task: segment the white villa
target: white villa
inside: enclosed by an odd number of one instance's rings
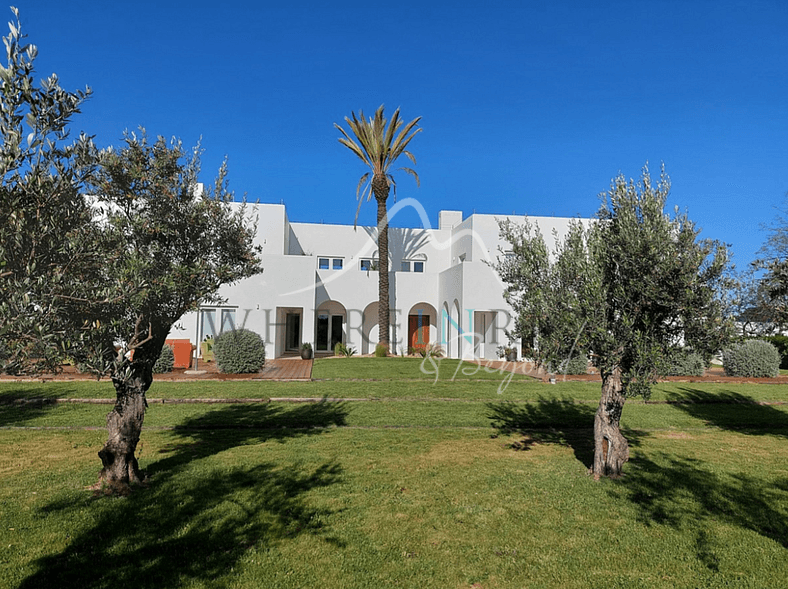
[[[259,218],[256,242],[263,247],[263,273],[219,291],[226,303],[221,306],[203,306],[198,313],[186,314],[174,327],[169,338],[189,339],[194,343],[226,330],[242,326],[260,334],[266,342],[266,357],[273,358],[297,352],[305,341],[311,343],[316,354],[332,352],[335,344],[340,341],[362,354],[373,353],[378,340],[378,281],[375,227],[290,222],[283,204],[249,204],[247,209]],[[439,213],[437,228],[389,228],[390,268],[391,352],[398,354],[428,343],[440,345],[447,357],[497,359],[497,347],[510,344],[504,330],[513,327],[511,309],[503,299],[504,285],[490,265],[509,246],[499,238],[498,220],[508,219],[522,223],[526,216],[473,214],[463,220],[461,211],[444,210]],[[547,237],[555,231],[563,238],[571,218],[527,217]],[[396,206],[408,206],[407,199]]]

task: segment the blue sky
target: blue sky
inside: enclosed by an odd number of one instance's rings
[[[177,136],[192,145],[202,136],[204,181],[209,183],[225,154],[229,159],[231,188],[253,201],[285,203],[292,221],[352,224],[356,208],[355,189],[364,165],[338,143],[334,124],[359,108],[370,114],[382,103],[392,112],[398,106],[406,121],[421,115],[423,131],[411,143],[422,187],[405,174],[398,176],[399,198],[415,197],[424,205],[434,226],[440,209],[507,214],[590,216],[598,209],[598,196],[618,173],[637,178],[647,160],[654,176],[663,161],[673,183],[670,206],[679,205],[703,229],[702,236],[729,242],[740,268],[752,259],[766,237],[760,225],[772,221],[788,190],[788,8],[786,0],[474,2],[225,2],[118,2],[18,0],[24,29],[40,50],[36,68],[41,78],[56,71],[67,90],[91,85],[94,93],[73,125],[74,132],[86,131],[102,146],[121,143],[123,131],[145,125],[151,135]],[[365,203],[359,222],[374,223],[374,203]],[[418,225],[417,215],[404,213],[393,221],[395,225]]]

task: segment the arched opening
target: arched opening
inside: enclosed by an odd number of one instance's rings
[[[462,358],[462,329],[460,311],[460,306],[456,298],[451,308],[450,332],[453,352],[452,358]]]
[[[452,357],[453,348],[452,350],[451,331],[450,327],[451,325],[451,320],[448,303],[444,301],[441,313],[441,341],[445,348],[446,357]]]
[[[435,344],[437,340],[437,310],[430,304],[423,301],[412,306],[408,314],[407,347],[408,352],[426,348],[428,344]]]
[[[346,329],[347,313],[345,308],[341,303],[331,300],[323,302],[318,308],[316,313],[315,332],[315,352],[331,352],[337,343],[345,343],[346,337]]]
[[[362,331],[361,354],[368,354],[373,352],[378,341],[379,328],[378,319],[378,302],[376,301],[366,306],[363,312],[362,325]]]

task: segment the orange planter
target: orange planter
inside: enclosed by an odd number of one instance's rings
[[[174,368],[189,368],[191,365],[191,356],[193,347],[189,339],[173,339],[171,340],[166,340],[166,344],[172,346],[174,353]]]

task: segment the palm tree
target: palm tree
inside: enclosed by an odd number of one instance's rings
[[[357,224],[359,211],[365,196],[368,201],[374,196],[377,202],[377,216],[379,268],[379,302],[378,309],[379,343],[389,348],[389,315],[388,232],[387,199],[392,188],[396,199],[396,183],[391,173],[391,167],[398,158],[404,154],[415,164],[415,157],[406,148],[413,137],[423,129],[416,127],[421,116],[406,124],[400,118],[399,107],[389,121],[385,118],[382,104],[370,119],[366,121],[362,110],[357,118],[354,112],[345,119],[354,137],[353,139],[340,125],[335,123],[335,127],[343,134],[338,141],[347,147],[361,159],[370,169],[360,179],[357,189],[358,206],[354,224],[354,228]],[[404,167],[400,169],[412,175],[419,186],[419,175],[411,168]]]

